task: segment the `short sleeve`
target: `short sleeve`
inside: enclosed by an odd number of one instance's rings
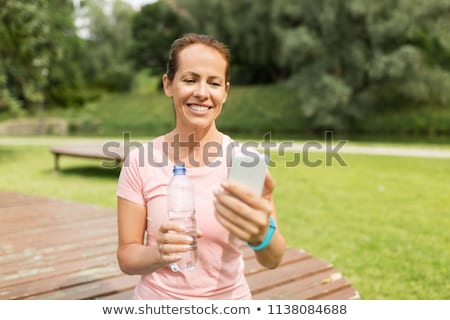
[[[144,194],[143,189],[143,181],[141,171],[142,169],[139,165],[139,147],[130,152],[128,156],[125,160],[119,177],[116,195],[123,198],[136,203],[141,204],[145,204]]]

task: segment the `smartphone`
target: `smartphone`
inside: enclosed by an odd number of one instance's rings
[[[238,183],[248,188],[257,195],[261,195],[263,191],[264,183],[267,172],[267,168],[265,155],[255,151],[252,152],[247,154],[245,153],[235,153],[232,158],[231,168],[230,169],[228,180]]]

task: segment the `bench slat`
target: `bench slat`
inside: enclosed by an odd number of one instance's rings
[[[88,283],[81,284],[74,286],[53,291],[40,295],[35,295],[27,299],[36,299],[47,300],[52,299],[79,300],[94,299],[105,296],[112,295],[125,291],[129,292],[133,289],[139,278],[138,276],[129,276],[121,274],[117,276]]]

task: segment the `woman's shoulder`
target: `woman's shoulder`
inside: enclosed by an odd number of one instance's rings
[[[221,132],[222,136],[222,146],[225,147],[230,146],[234,146],[238,144],[239,143],[228,135],[224,133]]]

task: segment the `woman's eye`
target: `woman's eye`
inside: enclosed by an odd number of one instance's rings
[[[217,82],[210,83],[214,86],[221,86],[221,84]]]
[[[196,82],[192,79],[184,79],[184,82],[189,83],[193,83]]]

